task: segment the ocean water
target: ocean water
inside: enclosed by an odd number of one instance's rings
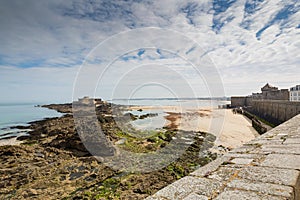
[[[21,125],[26,126],[30,122],[43,119],[43,118],[54,117],[58,117],[62,115],[62,114],[50,109],[40,107],[36,107],[37,104],[29,103],[17,103],[11,104],[13,103],[3,104],[4,103],[0,104],[0,139],[3,138],[13,136],[17,136],[25,134],[28,130],[25,130],[13,129],[9,127]]]

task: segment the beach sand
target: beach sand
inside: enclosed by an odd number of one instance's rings
[[[199,131],[211,133],[217,137],[215,142],[216,146],[222,145],[223,146],[230,149],[238,147],[260,135],[256,131],[252,126],[251,121],[244,116],[239,114],[233,114],[232,109],[224,109],[202,108],[198,110],[178,107],[174,106],[153,107],[149,106],[135,106],[133,107],[129,107],[133,110],[143,109],[144,110],[154,110],[161,109],[168,114],[165,118],[167,119],[167,124],[166,124],[169,128],[178,129],[189,131]]]
[[[226,109],[212,109],[209,115],[204,115],[207,113],[199,112],[185,115],[185,114],[178,118],[177,125],[178,123],[178,129],[186,130],[201,131],[211,133],[217,137],[216,146],[221,145],[228,148],[236,148],[258,136],[258,134],[252,126],[251,121],[244,116],[239,114],[233,114],[232,110]]]
[[[154,106],[132,106],[128,109],[133,110],[138,110],[140,109],[149,111],[153,110],[154,112],[158,110],[163,110],[167,115],[165,116],[166,122],[165,126],[174,129],[179,129],[189,131],[199,131],[211,133],[217,137],[215,142],[216,146],[222,145],[227,148],[234,148],[238,147],[247,142],[253,139],[259,135],[252,126],[251,121],[244,116],[239,114],[233,114],[232,109],[222,109],[202,108],[197,110],[192,108],[185,108],[174,106],[152,107]],[[17,145],[22,142],[15,139],[17,138],[12,138],[10,139],[6,139],[0,140],[0,146],[7,145]]]

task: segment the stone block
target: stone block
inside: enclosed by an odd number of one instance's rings
[[[182,200],[207,200],[209,199],[205,196],[196,194],[197,193],[193,193],[189,195]]]
[[[228,153],[223,155],[223,156],[233,158],[244,158],[255,159],[261,157],[261,155],[259,154],[254,154],[238,153],[234,153],[228,152]]]
[[[238,172],[241,169],[235,168],[230,168],[222,167],[220,168],[216,171],[209,175],[208,178],[212,179],[216,181],[227,181]]]
[[[219,200],[286,200],[286,198],[285,197],[281,197],[268,195],[264,195],[258,194],[254,192],[237,190],[227,190],[220,194],[216,199]]]
[[[200,178],[189,176],[183,178],[164,188],[153,195],[153,198],[157,198],[176,199],[182,199],[186,197],[192,193],[196,193],[201,196],[201,195],[205,196],[210,197],[216,192],[220,192],[217,190],[221,187],[222,183],[204,178]]]
[[[300,174],[300,172],[296,170],[288,169],[284,169],[265,167],[255,167],[251,166],[244,169],[239,172],[239,177],[243,178],[241,179],[246,179],[254,181],[258,181],[259,180],[261,182],[278,184],[290,186],[295,186],[297,182],[297,180]]]
[[[243,180],[234,180],[227,184],[227,187],[249,191],[251,191],[255,192],[259,194],[268,195],[273,195],[282,196],[288,198],[293,198],[294,192],[292,187],[281,185],[273,184],[269,183],[255,182],[247,180],[241,179]]]
[[[265,166],[272,167],[280,168],[295,169],[300,170],[300,155],[295,155],[277,154],[271,154],[266,157],[266,158],[261,164],[261,166]]]
[[[204,166],[198,169],[192,173],[190,174],[193,176],[203,177],[217,170],[224,162],[227,162],[231,159],[228,157],[220,157]]]
[[[296,154],[300,155],[300,145],[296,144],[279,144],[277,145],[266,145],[262,147],[262,151],[264,152],[268,152],[282,154]]]
[[[254,159],[244,158],[233,158],[235,159],[231,160],[232,163],[240,165],[249,165],[253,160]]]

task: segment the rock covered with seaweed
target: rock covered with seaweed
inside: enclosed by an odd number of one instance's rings
[[[30,123],[30,131],[28,136],[23,136],[19,138],[24,143],[14,146],[4,146],[0,147],[1,170],[0,175],[0,197],[3,198],[19,199],[24,198],[55,199],[61,198],[68,199],[142,199],[154,193],[163,187],[188,174],[197,168],[206,164],[217,157],[207,150],[214,145],[213,144],[215,137],[211,134],[199,132],[185,132],[181,131],[181,134],[194,134],[194,140],[180,157],[173,162],[161,169],[145,173],[138,173],[112,169],[95,159],[85,147],[77,133],[72,112],[72,104],[52,104],[43,106],[66,114],[60,117],[46,119]],[[95,108],[97,119],[101,126],[103,132],[111,142],[127,151],[141,153],[154,152],[165,147],[174,139],[180,130],[173,130],[167,128],[155,131],[147,138],[135,137],[132,131],[136,131],[135,134],[144,134],[132,128],[125,131],[119,128],[114,117],[118,117],[118,121],[126,123],[132,119],[132,116],[126,116],[123,111],[125,107],[101,101],[97,101]]]

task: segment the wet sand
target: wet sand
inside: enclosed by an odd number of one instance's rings
[[[221,145],[227,148],[234,148],[238,147],[247,142],[253,139],[259,135],[256,131],[252,126],[251,121],[244,116],[239,114],[233,114],[232,109],[216,109],[210,108],[194,109],[182,108],[174,106],[153,107],[149,106],[133,106],[129,109],[136,110],[140,109],[145,110],[155,110],[160,109],[169,115],[165,116],[167,120],[166,126],[172,129],[179,129],[187,131],[198,131],[207,132],[217,136],[216,145]]]
[[[14,138],[5,139],[1,139],[0,142],[0,146],[11,145],[18,145],[22,143],[22,141],[18,141],[17,138],[18,137],[12,137]]]

